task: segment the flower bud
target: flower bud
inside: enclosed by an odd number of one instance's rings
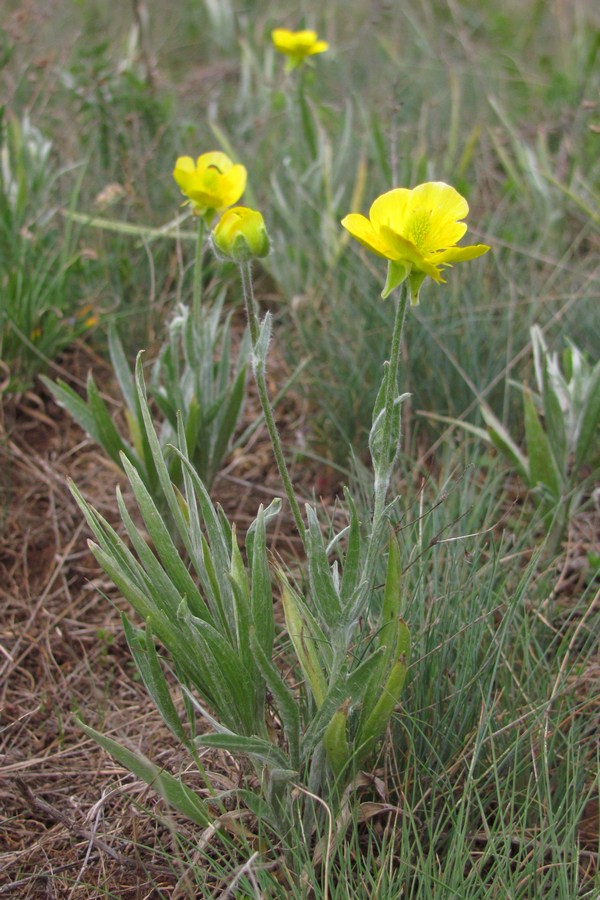
[[[239,263],[266,256],[270,248],[270,243],[263,218],[260,212],[244,207],[233,207],[225,212],[213,230],[212,239],[214,249],[219,256]]]

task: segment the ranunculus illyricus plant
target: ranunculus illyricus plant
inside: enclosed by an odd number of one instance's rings
[[[262,213],[245,207],[236,206],[225,212],[214,229],[212,236],[213,245],[219,256],[232,260],[238,263],[267,256],[270,248],[270,244]]]
[[[293,31],[283,28],[273,29],[271,36],[275,49],[288,57],[287,68],[292,69],[301,65],[307,57],[327,51],[329,47],[328,42],[319,39],[317,33],[312,30],[305,30]]]
[[[470,210],[467,201],[452,187],[442,182],[426,182],[412,189],[398,188],[381,195],[371,205],[368,218],[360,214],[353,213],[346,216],[341,224],[357,240],[372,252],[388,260],[388,274],[382,297],[386,297],[408,277],[412,305],[418,304],[420,287],[427,275],[437,283],[444,282],[442,275],[443,267],[461,261],[473,259],[486,253],[490,248],[481,244],[461,247],[455,246],[468,230],[463,220]]]
[[[195,162],[190,156],[182,156],[177,159],[173,173],[173,177],[193,208],[194,213],[205,218],[207,222],[211,221],[215,213],[220,212],[238,201],[245,190],[247,178],[247,170],[243,165],[235,164],[224,152],[214,151],[201,154]]]

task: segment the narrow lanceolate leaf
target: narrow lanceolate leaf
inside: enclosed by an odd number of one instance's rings
[[[385,464],[381,457],[382,450],[383,428],[385,409],[385,400],[390,367],[388,361],[384,365],[384,372],[375,402],[372,415],[372,423],[369,436],[369,448],[373,465],[375,471],[379,470],[382,465],[385,469]]]
[[[258,339],[254,348],[253,357],[253,362],[254,366],[258,362],[265,364],[268,352],[268,347],[271,339],[272,323],[272,317],[269,311],[267,312],[261,324]]]
[[[301,613],[301,603],[295,592],[283,575],[280,574],[282,592],[281,596],[287,631],[304,675],[308,683],[317,707],[321,706],[327,692],[327,685],[313,637]]]
[[[115,566],[120,570],[142,590],[148,590],[152,587],[142,567],[120,537],[112,527],[83,497],[80,491],[73,483],[69,481],[69,487],[90,528],[101,546],[98,549],[111,559]],[[92,552],[96,551],[92,547]]]
[[[321,705],[304,734],[302,740],[302,757],[304,762],[308,759],[321,739],[324,731],[337,708],[348,698],[352,706],[359,703],[374,671],[381,665],[382,653],[380,648],[372,653],[350,672],[343,672],[329,687]]]
[[[190,483],[199,502],[200,512],[208,535],[216,573],[218,578],[222,577],[221,588],[227,584],[226,574],[230,566],[230,558],[229,554],[231,538],[231,533],[227,534],[224,527],[225,523],[221,521],[206,488],[190,460],[177,448],[173,447],[174,451],[180,459],[190,478]]]
[[[357,752],[357,759],[361,761],[367,758],[374,748],[377,741],[383,734],[402,692],[406,680],[407,670],[407,662],[405,657],[401,655],[395,663],[383,688],[379,699],[365,720],[358,733],[356,742]]]
[[[248,672],[239,655],[227,640],[215,628],[191,614],[186,603],[182,602],[180,606],[179,618],[187,627],[190,638],[195,643],[209,678],[208,685],[215,709],[222,721],[232,730],[248,734],[254,730],[254,687],[252,681],[252,673]]]
[[[135,372],[136,388],[140,411],[148,444],[148,450],[152,463],[156,470],[158,480],[169,509],[184,545],[190,554],[193,555],[193,550],[189,537],[189,531],[172,485],[166,462],[154,426],[151,412],[148,405],[146,388],[143,375],[142,354],[137,356]]]
[[[544,412],[544,419],[549,443],[558,473],[566,473],[567,463],[567,438],[565,428],[565,418],[562,411],[559,399],[552,383],[547,366],[543,366],[543,391],[542,395]]]
[[[201,421],[200,407],[195,396],[192,396],[187,405],[187,417],[184,424],[187,450],[189,457],[194,458],[198,441],[205,439],[200,433],[201,429],[200,425]],[[174,412],[175,427],[177,427],[177,411]]]
[[[102,447],[117,465],[121,465],[120,453],[121,453],[139,467],[139,463],[132,452],[131,448],[124,442],[115,425],[102,398],[93,378],[90,372],[87,382],[87,393],[89,409],[94,418],[99,441]]]
[[[306,97],[303,89],[298,92],[298,97],[300,108],[302,129],[313,160],[317,158],[318,146],[318,134],[316,124],[316,117]]]
[[[186,734],[174,704],[157,654],[151,629],[149,625],[146,631],[133,627],[126,616],[122,613],[122,622],[126,638],[135,663],[149,694],[167,726],[177,738],[186,745],[187,741]]]
[[[530,392],[524,391],[524,411],[525,431],[529,461],[529,467],[531,486],[542,485],[549,493],[555,501],[559,501],[561,494],[561,480],[547,435],[543,428]]]
[[[114,325],[109,328],[108,335],[108,342],[110,358],[123,396],[127,405],[132,412],[136,410],[137,406],[137,401],[134,377],[126,357],[116,329]]]
[[[96,425],[94,417],[87,404],[70,386],[60,379],[55,383],[42,374],[40,377],[45,386],[50,390],[57,404],[67,410],[72,417],[83,430],[98,443],[100,443],[100,433]]]
[[[256,697],[259,703],[261,702],[261,694],[262,680],[256,678],[256,669],[254,657],[250,648],[249,634],[252,623],[248,595],[245,595],[239,585],[231,575],[229,575],[233,598],[234,632],[233,641],[240,660],[247,672],[256,691]]]
[[[80,721],[82,730],[102,747],[119,763],[155,790],[169,804],[196,824],[202,827],[210,825],[214,818],[209,808],[196,793],[189,788],[179,779],[158,767],[141,754],[132,751]]]
[[[600,445],[599,439],[600,417],[600,363],[598,363],[591,374],[581,415],[577,427],[577,441],[575,449],[575,465],[577,469],[585,463],[595,464],[599,463]]]
[[[349,700],[346,700],[335,712],[325,730],[323,740],[328,762],[332,769],[336,778],[340,777],[350,760],[350,750],[347,737],[347,731]]]
[[[314,510],[307,503],[306,510],[308,525],[308,561],[312,600],[317,615],[320,620],[330,627],[334,627],[339,620],[341,611],[340,599],[336,590],[327,557],[322,533]]]
[[[123,466],[128,477],[150,538],[163,565],[166,574],[179,596],[186,596],[193,613],[203,618],[208,618],[206,606],[196,586],[180,556],[164,523],[164,519],[158,510],[137,471],[127,460],[123,458]],[[149,547],[146,553],[138,540],[136,551],[148,561]],[[127,517],[124,505],[121,505],[121,514],[124,519]],[[130,535],[133,541],[133,523],[129,521]]]
[[[289,759],[285,755],[275,744],[255,736],[246,736],[235,734],[218,733],[202,735],[196,739],[196,743],[201,746],[223,749],[233,753],[239,753],[253,757],[269,767],[282,769],[291,773],[294,772]]]
[[[215,476],[227,451],[240,414],[245,394],[246,365],[244,364],[237,375],[228,394],[221,404],[222,412],[212,453],[211,468],[210,476]]]
[[[245,545],[250,567],[253,565],[252,561],[255,536],[258,522],[258,515],[248,529],[245,540]],[[281,498],[275,498],[263,511],[265,527],[270,520],[277,517],[281,513],[282,503]]]
[[[410,649],[410,636],[405,622],[399,617],[402,606],[402,566],[400,546],[395,532],[390,527],[390,537],[385,587],[378,632],[376,636],[376,642],[382,650],[381,664],[373,671],[365,691],[360,723],[364,723],[381,694],[382,689],[392,664],[401,654],[405,654],[407,662]],[[406,636],[408,640],[407,646],[405,640]]]
[[[512,439],[509,433],[504,427],[501,422],[494,414],[489,407],[481,405],[480,409],[482,416],[487,427],[490,438],[493,443],[509,460],[515,467],[519,475],[530,485],[530,479],[529,462],[527,458]]]
[[[354,502],[348,489],[344,487],[344,494],[350,513],[350,525],[348,533],[347,546],[343,568],[341,590],[341,598],[343,603],[347,603],[353,595],[356,588],[359,574],[360,556],[360,523]]]
[[[388,560],[378,641],[379,645],[391,648],[393,640],[395,644],[396,624],[401,611],[402,601],[401,579],[402,573],[402,565],[400,549],[397,537],[394,531],[390,529],[390,539],[388,553]]]
[[[242,596],[248,609],[250,605],[250,586],[246,569],[237,541],[237,531],[235,523],[232,528],[231,551],[230,573],[231,577],[239,587]]]
[[[301,724],[300,720],[299,703],[277,669],[264,651],[255,629],[253,628],[250,633],[250,639],[251,647],[255,655],[256,664],[273,698],[283,729],[288,745],[291,764],[295,769],[300,765],[300,732]]]
[[[275,629],[271,580],[266,547],[266,534],[265,513],[261,504],[256,520],[256,526],[253,537],[252,555],[250,560],[252,577],[251,596],[251,610],[252,620],[257,640],[267,657],[271,659]]]

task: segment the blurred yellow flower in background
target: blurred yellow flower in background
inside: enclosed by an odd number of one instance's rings
[[[273,29],[271,36],[275,49],[288,57],[287,68],[292,69],[302,64],[307,57],[327,51],[329,47],[328,42],[318,39],[317,33],[312,30],[305,30],[293,31],[283,28]]]
[[[220,212],[238,201],[245,190],[247,178],[246,168],[242,165],[233,163],[225,153],[218,151],[201,154],[195,163],[190,156],[182,156],[177,159],[173,173],[173,177],[183,193],[188,199],[196,214],[202,216],[209,222],[216,212]]]
[[[455,246],[467,231],[467,225],[462,220],[467,216],[469,209],[467,201],[452,187],[442,182],[426,182],[412,189],[398,188],[383,194],[376,199],[369,210],[369,218],[355,213],[346,216],[341,224],[352,236],[371,251],[389,261],[387,281],[381,296],[387,297],[392,290],[408,278],[411,292],[411,304],[416,305],[419,301],[419,290],[427,275],[438,283],[443,282],[442,267],[481,256],[490,249],[487,245]]]

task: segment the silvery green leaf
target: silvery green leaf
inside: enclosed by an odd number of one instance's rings
[[[254,362],[258,361],[265,364],[268,352],[268,347],[270,342],[272,329],[272,317],[270,312],[267,312],[262,322],[257,342],[253,350]]]
[[[202,827],[207,827],[213,821],[214,817],[208,807],[200,797],[179,779],[166,772],[163,768],[155,765],[140,753],[132,751],[115,741],[107,737],[79,720],[82,730],[95,741],[123,766],[151,787],[173,807],[194,822]]]

